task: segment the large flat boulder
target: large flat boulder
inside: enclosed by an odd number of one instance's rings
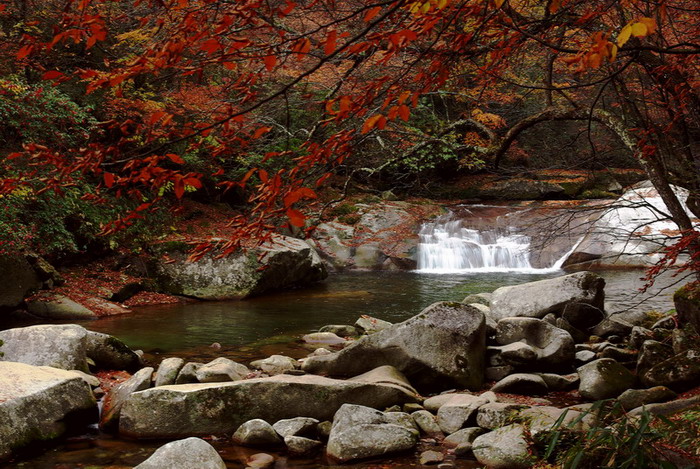
[[[49,366],[66,370],[73,370],[88,371],[86,348],[87,330],[81,326],[73,325],[39,325],[12,329],[0,331],[0,340],[4,342],[2,349],[3,355],[0,360],[18,362],[38,366]]]
[[[604,306],[604,290],[605,282],[603,278],[591,272],[578,272],[570,275],[512,286],[498,288],[493,293],[491,301],[491,316],[497,321],[501,319],[512,317],[521,317],[542,318],[550,313],[561,314],[567,305],[579,303],[589,304],[602,310]]]
[[[209,300],[240,299],[262,294],[267,291],[303,285],[324,279],[327,275],[324,265],[316,251],[304,241],[289,237],[279,236],[255,249],[223,258],[218,258],[208,255],[196,262],[188,262],[186,252],[168,252],[168,257],[176,262],[161,262],[156,267],[156,275],[159,286],[165,292]]]
[[[391,365],[406,375],[409,381],[420,390],[430,390],[445,389],[456,386],[471,389],[479,389],[483,381],[485,346],[485,316],[478,308],[458,303],[438,302],[428,307],[417,316],[360,339],[337,353],[329,355],[309,357],[301,367],[307,372],[327,374],[333,376],[353,376],[383,365]]]
[[[162,386],[131,394],[122,408],[119,428],[122,435],[138,438],[177,438],[227,433],[232,433],[247,420],[260,419],[270,422],[302,416],[331,421],[336,411],[346,402],[376,408],[384,408],[392,405],[415,401],[417,397],[400,386],[336,380],[312,375],[297,376],[278,375],[272,377],[221,383],[191,384]]]
[[[0,362],[0,460],[8,457],[14,452],[32,443],[57,438],[73,425],[83,424],[97,419],[97,404],[89,386],[78,373],[44,366],[39,367],[15,362]]]

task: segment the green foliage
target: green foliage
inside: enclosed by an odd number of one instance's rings
[[[668,438],[673,428],[662,428],[652,425],[654,418],[651,414],[645,411],[636,417],[628,417],[617,402],[600,401],[595,403],[589,412],[585,412],[568,425],[563,426],[563,415],[555,424],[545,438],[544,458],[551,462],[553,460],[563,469],[591,468],[613,468],[618,469],[651,468],[671,469],[676,467],[664,459],[656,444],[661,440]],[[570,430],[589,414],[594,414],[598,420],[597,425],[584,433]]]
[[[354,214],[358,212],[358,208],[352,203],[345,202],[337,205],[330,209],[328,213],[331,217],[336,218],[349,215]]]
[[[45,83],[37,85],[29,85],[17,77],[0,79],[0,139],[7,143],[29,143],[50,144],[58,148],[74,148],[89,140],[97,129],[97,121],[91,116],[92,108],[88,106],[81,106],[57,88]]]

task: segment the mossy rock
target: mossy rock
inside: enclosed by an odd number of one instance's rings
[[[690,325],[700,334],[700,282],[692,282],[677,290],[674,296],[674,302],[680,323]]]

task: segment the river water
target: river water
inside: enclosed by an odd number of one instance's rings
[[[307,289],[274,294],[260,298],[234,302],[203,302],[140,308],[132,314],[81,323],[88,329],[108,333],[121,339],[132,348],[144,350],[146,359],[153,364],[168,356],[180,356],[190,360],[205,361],[221,355],[244,362],[278,352],[299,358],[309,353],[298,340],[300,336],[328,324],[352,324],[361,315],[366,314],[393,322],[401,321],[418,313],[425,307],[439,300],[460,301],[468,294],[492,291],[500,286],[517,284],[562,275],[564,271],[531,274],[517,273],[431,274],[412,272],[364,272],[333,274],[326,281]],[[132,467],[145,459],[163,442],[137,442],[118,439],[100,433],[95,429],[87,434],[76,436],[50,448],[37,456],[0,466],[10,468],[52,469],[97,468],[110,469]],[[606,297],[611,309],[616,311],[630,307],[646,310],[667,310],[671,308],[671,290],[656,295],[662,285],[673,283],[674,279],[665,278],[645,297],[654,296],[641,306],[636,306],[642,297],[636,295],[641,271],[603,273],[607,281]],[[254,451],[233,446],[224,441],[214,441],[230,468],[244,467],[243,460]],[[342,467],[358,468],[387,467],[419,467],[415,456],[403,456],[374,463],[370,462]],[[282,454],[276,468],[329,467],[324,459],[304,460],[287,460]],[[465,468],[479,467],[473,461],[457,460],[454,467]],[[217,342],[221,347],[210,347]]]

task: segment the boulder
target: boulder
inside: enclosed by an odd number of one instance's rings
[[[348,325],[326,325],[321,328],[318,332],[330,332],[335,334],[340,337],[353,337],[359,335],[360,331],[354,326]]]
[[[518,424],[513,424],[482,435],[478,437],[473,441],[472,448],[475,458],[482,464],[492,469],[525,469],[531,467],[534,461],[529,451],[528,440],[523,426]]]
[[[159,386],[175,384],[178,375],[184,366],[185,364],[183,359],[176,357],[171,357],[163,360],[158,367],[156,372],[154,385]]]
[[[264,420],[260,419],[252,419],[241,424],[235,432],[232,438],[234,443],[244,446],[266,448],[279,446],[284,442],[270,424]]]
[[[605,319],[591,329],[591,333],[599,337],[608,337],[612,335],[625,336],[630,334],[634,326],[623,319],[612,316]]]
[[[603,278],[590,272],[579,272],[570,275],[512,286],[502,287],[495,290],[491,300],[491,315],[497,321],[505,318],[516,317],[542,318],[549,313],[560,314],[568,304],[582,303],[589,304],[599,309],[603,309],[605,282]]]
[[[372,317],[367,315],[364,315],[357,319],[354,327],[362,334],[372,334],[380,331],[392,326],[392,323],[384,320]]]
[[[200,367],[204,365],[203,363],[193,362],[187,362],[181,369],[178,373],[175,384],[189,384],[198,382],[197,375],[197,371]]]
[[[416,433],[417,437],[420,433],[419,428],[413,419],[408,413],[396,411],[386,411],[384,415],[386,423],[398,425]]]
[[[193,468],[202,469],[226,469],[226,465],[221,457],[216,450],[209,443],[199,438],[191,437],[185,439],[171,442],[159,448],[145,461],[133,469],[189,469]]]
[[[517,366],[520,365],[526,365],[535,361],[538,357],[538,353],[529,345],[523,342],[518,341],[500,347],[500,357],[505,363]]]
[[[87,331],[86,340],[86,355],[95,362],[95,367],[99,369],[112,370],[125,370],[131,372],[139,369],[141,365],[141,357],[133,351],[120,340],[110,335],[92,331]]]
[[[399,388],[412,395],[418,395],[417,391],[412,386],[404,374],[394,367],[389,365],[379,367],[362,374],[349,379],[349,381],[392,386]]]
[[[607,316],[602,309],[586,303],[570,303],[563,309],[562,318],[566,320],[570,325],[579,330],[584,331],[588,331],[604,320]]]
[[[12,453],[33,443],[58,438],[69,429],[78,427],[97,420],[97,405],[90,387],[78,373],[44,366],[36,366],[13,362],[0,362],[0,460],[8,458]]]
[[[495,396],[490,393],[485,393],[479,396],[467,393],[445,393],[438,395],[426,399],[423,403],[425,409],[432,412],[438,412],[441,407],[445,405],[471,405],[476,400],[481,400],[484,398],[490,402],[496,402]]]
[[[88,371],[87,355],[87,331],[83,327],[75,325],[38,325],[21,328],[0,331],[0,341],[4,342],[2,349],[4,355],[0,356],[0,360],[17,362],[39,366],[48,366],[68,370],[74,369],[86,372]]]
[[[476,422],[479,427],[491,430],[505,426],[518,412],[527,406],[521,404],[507,403],[487,403],[479,408],[477,413]]]
[[[645,341],[650,340],[654,340],[656,337],[654,331],[645,328],[640,326],[634,326],[631,331],[628,341],[629,345],[634,349],[639,350],[642,346]]]
[[[538,366],[557,367],[563,367],[569,364],[574,360],[575,352],[574,341],[569,333],[542,320],[534,318],[517,317],[503,319],[498,322],[496,337],[497,342],[503,345],[512,344],[516,342],[524,342],[536,353],[536,362]]]
[[[448,448],[455,448],[466,443],[473,443],[474,440],[485,432],[483,428],[477,427],[470,427],[461,429],[447,436],[443,441],[443,445]]]
[[[391,365],[405,374],[412,384],[419,389],[444,389],[450,386],[457,386],[478,390],[483,380],[485,341],[485,321],[483,313],[476,309],[462,304],[441,302],[430,306],[417,316],[360,339],[336,354],[308,358],[301,368],[310,373],[323,373],[334,376],[352,376],[383,365]]]
[[[573,373],[565,375],[561,375],[552,373],[534,373],[542,378],[550,391],[564,391],[579,387],[578,386],[579,382],[579,377],[577,373]]]
[[[675,354],[678,354],[689,349],[700,348],[700,336],[690,327],[679,329],[673,329],[671,333],[671,342],[672,348]]]
[[[304,285],[324,279],[327,274],[323,263],[315,250],[302,240],[283,236],[279,236],[255,249],[219,259],[209,254],[197,262],[188,262],[186,252],[169,252],[168,257],[175,262],[160,262],[156,267],[157,282],[161,290],[169,293],[209,300],[240,299],[258,295],[271,290],[281,289]]]
[[[469,295],[462,300],[462,303],[467,304],[475,304],[473,303],[481,304],[485,306],[490,306],[492,295],[491,293],[478,293]]]
[[[394,386],[335,380],[314,375],[294,376],[284,374],[266,378],[251,379],[224,383],[208,383],[162,386],[131,394],[121,411],[120,434],[138,438],[176,438],[188,435],[208,435],[234,432],[244,421],[258,418],[270,422],[302,416],[329,421],[344,402],[380,408],[417,400],[416,396]]]
[[[210,383],[242,380],[250,371],[246,366],[233,361],[224,357],[219,357],[206,364],[199,367],[195,372],[197,379],[200,383]]]
[[[414,447],[419,439],[416,433],[398,425],[387,423],[384,415],[380,412],[354,405],[344,404],[335,415],[326,451],[329,457],[340,462],[345,462],[364,459],[408,450]]]
[[[54,320],[77,319],[94,319],[98,317],[95,312],[76,302],[62,295],[50,292],[42,292],[27,300],[27,309],[36,316]]]
[[[420,455],[419,460],[419,464],[424,465],[429,465],[438,464],[444,461],[444,456],[442,452],[431,450],[427,451],[423,451]]]
[[[262,360],[257,360],[251,363],[251,366],[255,367],[270,375],[275,375],[284,373],[287,371],[298,368],[298,362],[293,358],[281,355],[274,355]]]
[[[636,377],[624,367],[614,360],[607,358],[600,358],[577,369],[580,377],[579,391],[582,397],[592,400],[598,400],[618,397],[623,392],[633,387],[636,381]]]
[[[411,416],[418,427],[422,433],[430,437],[442,436],[442,432],[436,418],[433,414],[426,410],[418,410],[420,411],[413,412]]]
[[[571,431],[588,431],[595,423],[595,416],[591,413],[573,409],[562,409],[551,406],[533,406],[523,410],[519,414],[520,419],[527,422],[529,432],[534,437],[552,430],[556,425],[558,429],[565,429]]]
[[[124,404],[132,393],[144,390],[149,388],[151,384],[151,380],[154,369],[151,367],[147,367],[140,370],[128,379],[112,388],[107,394],[103,400],[99,426],[102,430],[107,432],[116,431],[118,426],[121,411]]]
[[[0,254],[0,310],[7,309],[12,309],[21,305],[25,297],[26,297],[41,286],[41,282],[36,272],[25,258],[19,254]]]
[[[688,284],[676,291],[673,298],[675,307],[678,317],[679,323],[684,325],[687,324],[694,328],[697,333],[700,333],[700,281]]]
[[[495,384],[491,389],[492,392],[531,395],[542,395],[548,393],[548,388],[544,380],[539,376],[535,374],[515,373],[504,378]]]
[[[281,437],[285,438],[289,436],[304,436],[314,434],[318,424],[321,423],[317,419],[305,417],[297,417],[290,419],[283,419],[275,423],[272,427]]]
[[[676,393],[664,386],[657,386],[647,389],[630,389],[621,394],[617,399],[624,410],[629,411],[643,405],[654,403],[665,402],[676,398]]]
[[[330,332],[314,332],[303,336],[302,339],[305,343],[312,344],[337,345],[346,343],[346,339],[339,336],[334,333]]]
[[[700,349],[689,349],[657,364],[647,371],[641,377],[642,383],[646,386],[666,386],[678,392],[686,391],[696,386],[700,383]]]
[[[469,396],[470,399],[460,403],[453,401],[441,406],[438,410],[437,415],[438,424],[441,430],[447,434],[451,434],[459,430],[465,426],[472,416],[476,416],[476,413],[481,406],[489,403],[489,399],[479,396]],[[468,395],[464,395],[465,400]]]
[[[674,356],[674,352],[671,346],[654,340],[646,340],[643,343],[638,356],[636,371],[637,375],[641,377],[649,370],[658,364]]]
[[[323,445],[320,441],[299,436],[292,435],[284,437],[284,442],[287,447],[288,453],[292,456],[306,456],[311,454],[318,450]]]

